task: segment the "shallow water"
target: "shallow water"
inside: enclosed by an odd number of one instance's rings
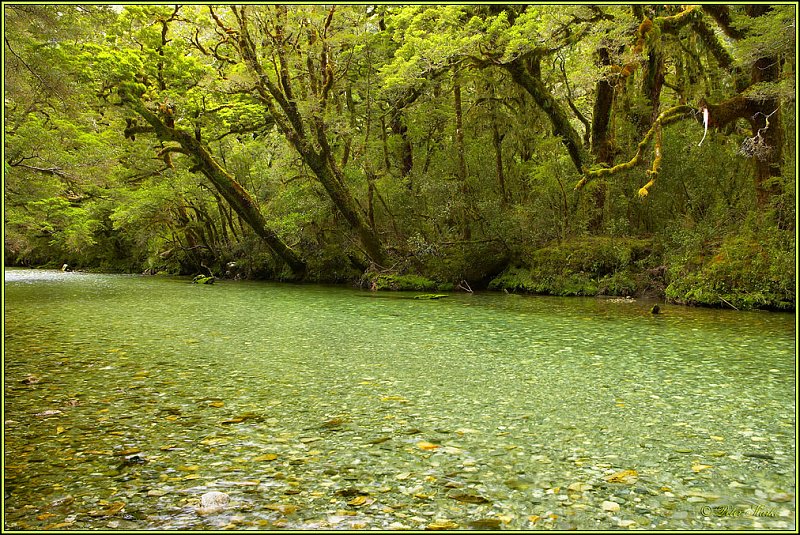
[[[13,269],[5,272],[5,527],[11,529],[208,529],[231,528],[355,529],[494,528],[519,529],[706,529],[795,528],[795,315],[662,306],[662,315],[649,315],[650,303],[595,299],[453,294],[440,300],[413,300],[414,294],[373,293],[335,287],[223,281],[212,286],[194,285],[181,278],[82,274]],[[222,490],[231,500],[221,512],[198,511],[202,494]]]

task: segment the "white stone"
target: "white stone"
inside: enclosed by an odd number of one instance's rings
[[[200,501],[200,505],[196,510],[197,513],[201,515],[214,514],[225,510],[230,500],[229,495],[223,492],[217,491],[210,491],[202,495]]]

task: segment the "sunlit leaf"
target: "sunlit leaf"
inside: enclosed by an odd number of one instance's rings
[[[360,495],[347,502],[347,504],[353,506],[357,507],[367,505],[374,503],[375,499],[367,496]]]
[[[298,510],[298,506],[291,504],[269,504],[264,507],[270,510],[277,511],[284,515],[288,515],[293,513]]]
[[[435,521],[427,525],[425,529],[432,530],[446,530],[455,529],[459,527],[457,523],[447,519],[436,519]]]
[[[608,482],[613,483],[634,484],[638,479],[638,471],[630,469],[626,469],[615,473],[605,478]]]
[[[93,510],[88,512],[89,515],[95,517],[111,516],[115,515],[121,511],[126,505],[126,502],[119,501],[112,503],[103,509],[99,510]]]
[[[381,397],[381,402],[396,401],[401,403],[405,403],[409,402],[409,400],[401,396],[395,395],[391,395],[389,396],[385,396]]]
[[[712,465],[703,464],[698,462],[694,462],[696,463],[693,463],[691,468],[693,472],[698,473],[702,471],[707,469],[712,468]]]
[[[478,504],[491,503],[489,499],[479,495],[467,493],[455,493],[451,494],[448,494],[448,497],[457,501],[465,503]]]
[[[199,470],[199,465],[182,465],[177,468],[177,469],[181,471],[195,471]]]
[[[240,423],[244,421],[245,419],[241,417],[236,417],[221,421],[220,423],[223,425],[227,425],[231,424]]]
[[[125,456],[130,455],[141,452],[141,449],[137,448],[133,447],[135,448],[130,448],[119,450],[114,452],[113,455],[118,456]]]

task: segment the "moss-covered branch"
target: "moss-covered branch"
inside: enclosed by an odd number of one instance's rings
[[[580,181],[576,184],[575,189],[581,189],[588,181],[592,179],[614,174],[621,171],[631,169],[635,167],[641,163],[644,151],[649,144],[660,131],[662,127],[685,118],[693,117],[697,110],[691,106],[685,105],[679,105],[664,111],[658,116],[637,146],[637,150],[631,159],[611,167],[588,169],[584,168],[584,175]],[[658,153],[656,156],[660,165],[660,141],[657,146]],[[655,167],[650,170],[657,175],[658,167]]]
[[[654,148],[654,158],[650,169],[645,173],[651,178],[643,187],[639,189],[638,194],[641,197],[646,197],[649,192],[649,188],[653,186],[654,184],[660,169],[662,158],[662,127],[660,123],[653,126],[656,130]]]

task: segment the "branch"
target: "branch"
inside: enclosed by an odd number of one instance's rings
[[[738,29],[732,26],[732,23],[729,10],[727,5],[720,5],[716,4],[710,5],[703,4],[702,7],[703,11],[709,14],[717,23],[725,35],[734,39],[740,39],[744,37],[744,34]]]
[[[675,15],[660,17],[655,17],[654,22],[659,25],[662,32],[673,33],[677,32],[682,27],[698,17],[700,13],[694,8],[696,6],[688,5],[680,12]]]
[[[16,57],[29,72],[35,76],[46,90],[49,94],[56,96],[55,93],[41,77],[41,76],[32,69],[13,49],[10,44],[7,37],[4,36],[5,43],[12,55]]]
[[[509,72],[513,80],[530,94],[538,106],[548,117],[555,133],[560,139],[567,150],[576,169],[580,172],[589,158],[582,144],[579,134],[571,124],[566,112],[541,80],[540,67],[541,56],[533,55],[532,57],[522,56],[512,61],[501,65],[505,70]]]
[[[63,171],[57,167],[44,168],[20,163],[14,164],[8,164],[12,167],[18,167],[41,173],[46,174],[64,179],[71,184],[77,181],[77,178],[71,176]]]
[[[649,188],[653,186],[660,169],[662,158],[662,125],[658,123],[655,137],[654,158],[651,168],[646,173],[651,179],[638,191],[638,195],[643,198],[647,196],[649,192]]]
[[[657,118],[651,127],[639,143],[635,154],[630,160],[609,168],[588,169],[584,169],[584,177],[575,185],[575,190],[580,189],[591,179],[613,174],[623,170],[631,169],[639,164],[644,150],[656,134],[660,133],[661,127],[672,123],[682,119],[694,116],[698,111],[687,105],[679,105],[662,112]],[[654,160],[654,167],[650,170],[650,174],[657,174],[660,163],[660,141],[657,141],[657,154],[658,166]]]
[[[188,150],[180,146],[169,146],[163,148],[157,153],[157,157],[164,161],[168,168],[174,169],[171,159],[171,153],[180,153],[189,156],[193,155]]]
[[[729,70],[734,63],[734,59],[724,47],[713,30],[699,17],[692,22],[692,28],[712,54],[722,68]]]
[[[583,137],[584,145],[588,147],[590,143],[591,127],[590,121],[585,117],[573,102],[572,93],[565,67],[565,60],[564,56],[560,56],[560,69],[562,73],[567,92],[566,99],[568,105],[578,119],[584,126],[584,135]]]

